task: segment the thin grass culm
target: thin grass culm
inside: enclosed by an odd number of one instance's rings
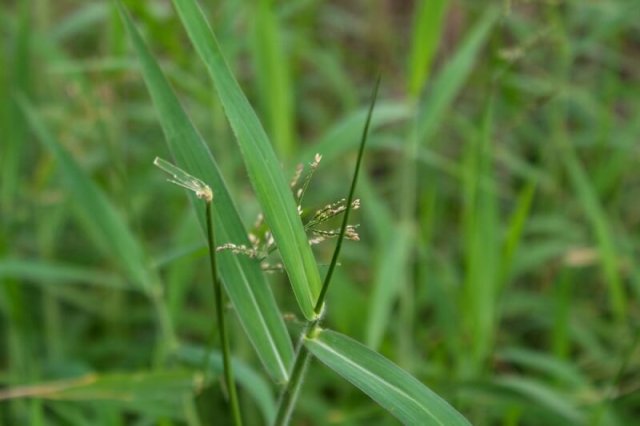
[[[222,288],[217,271],[215,236],[213,221],[213,193],[210,187],[199,179],[192,176],[183,170],[157,156],[153,164],[172,176],[168,181],[191,191],[195,193],[196,197],[205,201],[207,238],[210,264],[214,291],[215,306],[223,358],[224,380],[235,426],[242,426],[242,421],[231,361],[230,346],[226,328]]]
[[[280,396],[275,422],[277,426],[288,425],[296,403],[298,394],[301,388],[307,366],[311,356],[310,352],[304,344],[305,339],[312,338],[319,329],[325,310],[324,302],[331,279],[336,266],[348,225],[349,215],[353,207],[354,194],[366,144],[371,119],[380,83],[380,76],[378,76],[373,92],[359,147],[357,159],[341,225],[333,255],[318,298],[314,308],[317,319],[307,322],[301,334],[297,344],[295,358],[289,381],[286,384]]]

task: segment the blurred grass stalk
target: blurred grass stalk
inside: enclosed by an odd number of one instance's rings
[[[418,206],[430,206],[436,201],[438,186],[433,174],[418,168],[417,158],[422,146],[435,144],[432,139],[473,67],[474,63],[498,16],[496,8],[488,8],[471,29],[454,55],[444,66],[424,94],[424,98],[421,103],[422,88],[427,87],[430,66],[436,53],[448,5],[447,1],[428,2],[423,1],[416,4],[417,9],[407,81],[408,101],[415,109],[415,118],[407,128],[407,138],[401,170],[399,197],[401,230],[392,236],[397,242],[387,242],[387,247],[394,247],[395,255],[386,257],[387,262],[394,261],[396,265],[388,267],[403,281],[395,292],[391,291],[386,298],[379,297],[374,311],[390,311],[397,293],[400,297],[400,316],[406,336],[398,342],[403,355],[414,353],[411,348],[412,323],[416,313],[415,291],[408,283],[413,282],[415,249],[417,241],[428,246],[432,244],[428,239],[430,224],[435,222],[434,211],[428,207],[422,211],[418,211]],[[477,226],[486,226],[493,213],[484,214],[483,224],[468,221],[477,214],[473,206],[467,213],[467,279],[462,322],[472,337],[475,356],[478,360],[489,353],[494,316],[495,292],[492,287],[496,277],[489,273],[495,266],[495,261],[489,262],[478,257],[487,254],[488,250],[482,248],[482,243],[492,238],[495,226],[485,229],[483,235],[472,237],[471,232],[475,232]],[[490,193],[492,188],[479,188],[478,182],[492,183],[489,175],[472,171],[480,169],[466,167],[463,182],[469,187],[473,197]],[[487,155],[490,162],[491,154],[479,150],[475,157]],[[412,235],[424,235],[423,240],[416,240]],[[379,339],[370,338],[369,343],[379,343]],[[477,269],[481,264],[491,269]],[[401,248],[400,243],[409,245],[406,249]],[[388,306],[383,309],[379,307],[382,302]],[[488,206],[484,201],[479,206]],[[481,145],[487,146],[488,140]],[[484,140],[491,136],[486,134]],[[472,199],[471,206],[476,204]]]
[[[399,208],[399,230],[390,235],[390,239],[383,246],[396,251],[392,254],[382,257],[383,268],[389,271],[387,277],[396,277],[384,283],[379,280],[377,288],[381,293],[383,286],[389,287],[394,281],[396,289],[387,291],[387,297],[379,296],[377,307],[370,315],[371,325],[388,316],[394,301],[399,295],[400,301],[400,329],[404,331],[398,334],[398,345],[402,363],[408,366],[412,365],[411,354],[415,353],[413,347],[414,322],[416,310],[415,289],[415,252],[417,240],[415,236],[420,234],[421,224],[416,220],[418,201],[418,153],[422,142],[418,130],[420,117],[419,113],[420,97],[429,80],[431,66],[438,51],[439,43],[449,4],[448,0],[421,0],[415,3],[415,9],[410,52],[407,70],[407,102],[413,110],[415,119],[409,122],[406,132],[407,141],[402,162],[397,204]],[[369,344],[380,345],[382,335],[378,332],[377,342],[371,335]]]
[[[172,177],[168,181],[192,192],[205,203],[206,228],[210,267],[213,286],[215,310],[220,341],[220,346],[222,347],[223,371],[226,389],[228,395],[235,426],[242,426],[242,417],[240,411],[231,360],[231,353],[225,318],[222,288],[218,274],[216,255],[217,251],[213,221],[213,203],[214,195],[210,187],[199,179],[190,175],[178,167],[156,156],[154,164]],[[205,360],[209,359],[208,355]]]
[[[280,24],[281,18],[275,13],[273,0],[258,0],[258,4],[254,11],[252,42],[251,46],[255,64],[255,71],[254,75],[257,83],[261,109],[265,118],[268,133],[278,155],[286,163],[291,159],[296,147],[294,123],[296,122],[295,110],[293,106],[293,93],[290,61],[286,52],[287,42]]]
[[[32,129],[39,140],[57,161],[68,189],[73,195],[82,222],[88,234],[100,249],[111,255],[129,277],[136,288],[146,294],[153,306],[159,326],[159,337],[157,342],[156,365],[161,365],[177,343],[170,317],[163,299],[163,291],[160,279],[156,271],[149,268],[146,256],[142,247],[117,210],[104,193],[79,166],[71,155],[55,139],[40,116],[28,100],[23,96],[18,96],[19,103]]]
[[[38,28],[31,5],[27,2],[19,2],[15,7],[16,19],[12,19],[10,7],[0,9],[0,20],[3,24],[2,66],[0,67],[0,124],[2,142],[0,144],[0,259],[11,257],[19,234],[16,228],[16,214],[25,185],[22,180],[23,166],[27,161],[28,127],[15,96],[21,94],[29,95],[36,92],[33,52],[33,40]],[[21,281],[12,277],[0,277],[0,311],[8,320],[6,354],[2,354],[8,368],[7,377],[9,383],[19,383],[25,380],[37,380],[40,373],[37,360],[37,350],[33,342],[34,332],[39,327],[28,313],[31,307]],[[58,324],[58,305],[49,292],[45,292],[42,306],[50,321],[44,322],[47,342],[56,345],[47,347],[55,353],[61,344],[55,340]],[[42,401],[34,399],[27,401],[11,401],[8,405],[8,412],[12,413],[15,419],[26,418],[21,413],[27,412],[35,424],[42,424],[44,414]],[[38,233],[38,243],[43,243],[42,233]]]
[[[619,267],[619,256],[614,237],[610,227],[610,220],[607,216],[594,186],[577,156],[567,128],[569,120],[568,112],[569,90],[571,83],[571,69],[576,59],[565,28],[565,24],[557,10],[550,8],[549,13],[557,29],[557,42],[560,54],[560,58],[554,68],[555,73],[565,95],[556,100],[553,105],[553,111],[550,115],[552,136],[555,145],[555,149],[583,208],[586,218],[590,222],[591,230],[597,244],[602,275],[606,284],[610,307],[617,323],[624,326],[627,322],[627,297]]]

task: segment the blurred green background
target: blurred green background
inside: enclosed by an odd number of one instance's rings
[[[324,157],[305,198],[310,209],[345,198],[368,100],[378,70],[383,80],[357,195],[363,204],[351,220],[359,224],[360,242],[345,242],[340,268],[328,296],[327,324],[383,353],[424,382],[478,425],[630,425],[640,417],[640,352],[638,348],[640,271],[636,261],[640,250],[640,3],[630,0],[464,1],[460,0],[246,1],[200,1],[237,77],[266,128],[288,176],[320,152]],[[107,1],[4,0],[0,9],[2,56],[0,68],[0,425],[172,425],[227,424],[230,420],[219,381],[219,357],[203,375],[203,351],[214,341],[213,300],[204,240],[186,195],[170,185],[151,163],[156,156],[171,158],[115,5]],[[169,1],[126,1],[152,50],[217,159],[248,229],[260,211],[217,96]],[[324,366],[312,362],[293,423],[303,425],[397,424],[385,411]],[[145,253],[144,272],[159,279],[165,292],[151,297],[135,285],[137,269],[128,267],[117,237],[96,225],[105,205],[70,191],[65,168],[51,153],[62,145],[84,173],[78,177],[90,192],[103,194]],[[259,424],[272,412],[275,393],[230,309],[233,352],[242,363],[237,372],[247,424]],[[293,336],[299,332],[301,318],[283,273],[268,275]],[[163,327],[174,332],[178,343],[169,354],[159,354]],[[329,263],[333,241],[315,248],[319,264]]]

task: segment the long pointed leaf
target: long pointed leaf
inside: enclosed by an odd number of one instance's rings
[[[366,344],[373,349],[378,349],[384,337],[386,331],[390,323],[389,319],[392,313],[394,305],[402,288],[402,284],[406,282],[406,266],[411,250],[411,235],[407,226],[399,226],[397,230],[387,237],[384,244],[381,244],[382,255],[377,267],[373,292],[370,302],[366,332]]]
[[[429,92],[425,102],[418,115],[418,140],[423,143],[432,137],[441,123],[445,121],[443,117],[459,92],[466,79],[471,72],[476,58],[498,16],[498,12],[495,8],[489,7],[478,22],[470,31],[465,40],[454,56],[438,74],[432,85],[433,90]]]
[[[301,221],[298,215],[294,199],[273,149],[261,124],[225,61],[219,44],[213,32],[207,23],[201,10],[194,0],[182,0],[173,2],[196,50],[208,69],[239,145],[252,186],[263,209],[266,221],[270,227],[279,250],[298,303],[304,316],[310,320],[315,318],[314,306],[321,289],[320,277],[316,263]]]
[[[308,350],[322,362],[363,391],[406,425],[428,425],[469,425],[468,421],[445,401],[408,373],[381,355],[349,337],[333,331],[323,330],[312,338],[304,340]]]
[[[89,177],[80,167],[70,153],[55,140],[36,111],[26,98],[20,96],[18,100],[32,129],[41,143],[45,146],[56,160],[69,193],[78,204],[81,217],[88,233],[103,250],[116,257],[118,262],[127,275],[138,287],[146,292],[151,292],[153,284],[157,284],[155,279],[150,275],[143,249],[128,228],[124,220],[104,193]]]
[[[107,374],[89,373],[78,377],[41,383],[0,391],[0,405],[6,400],[18,398],[38,398],[61,401],[89,401],[98,402],[103,405],[118,406],[135,413],[143,413],[148,416],[179,419],[183,418],[182,406],[184,399],[190,397],[197,390],[199,383],[199,377],[193,372],[181,370],[168,370],[164,371]]]
[[[118,3],[142,66],[143,75],[159,116],[170,149],[177,165],[206,182],[213,188],[215,208],[215,226],[221,242],[230,242],[249,245],[247,234],[217,165],[211,153],[187,116],[155,60],[150,53],[128,14]],[[288,369],[293,357],[292,345],[272,293],[257,262],[240,255],[235,255],[228,251],[221,251],[218,256],[220,269],[227,293],[249,338],[254,346],[261,360],[273,378],[278,381],[286,381],[288,377]],[[191,196],[197,211],[199,219],[204,231],[204,211],[201,203]]]
[[[417,97],[420,93],[429,76],[432,62],[436,53],[446,15],[446,10],[449,4],[448,0],[437,0],[433,1],[421,0],[415,3],[414,18],[412,33],[412,39],[407,77],[408,83],[408,90],[411,96]]]
[[[58,285],[65,285],[79,283],[87,285],[100,286],[107,288],[130,290],[140,290],[127,284],[120,278],[110,273],[71,264],[44,261],[39,259],[28,259],[6,258],[0,260],[0,278],[5,278],[9,277],[18,279],[24,282],[34,282],[35,284],[47,286],[54,282]]]

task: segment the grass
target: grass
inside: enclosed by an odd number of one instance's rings
[[[253,245],[249,235],[273,231],[274,244],[264,261],[277,269],[264,272],[256,260],[228,249],[217,252],[218,271],[228,302],[223,308],[243,424],[271,424],[278,415],[278,396],[291,380],[297,339],[318,319],[316,304],[326,272],[333,271],[321,325],[300,340],[307,361],[292,415],[292,424],[397,424],[398,420],[418,424],[445,417],[480,425],[630,425],[638,415],[640,298],[637,177],[640,95],[638,6],[630,1],[501,2],[494,5],[447,1],[383,2],[201,2],[202,16],[192,2],[123,2],[132,19],[124,21],[117,2],[13,2],[0,10],[3,62],[0,72],[0,212],[0,424],[149,424],[180,425],[231,424],[234,420],[223,385],[225,372],[222,346],[213,337],[215,297],[207,253],[206,218],[203,201],[169,187],[151,163],[156,156],[167,158],[214,189],[213,222],[217,244]],[[349,224],[358,224],[359,242],[344,240],[337,263],[331,261],[336,239],[309,247],[304,221],[320,208],[347,196],[377,68],[383,75],[355,195],[362,206],[349,214]],[[296,210],[298,199],[288,184],[299,162],[308,166],[318,152],[323,157],[303,197],[301,222]],[[342,217],[334,217],[318,229],[339,231]],[[265,219],[255,231],[252,226],[261,211]]]

